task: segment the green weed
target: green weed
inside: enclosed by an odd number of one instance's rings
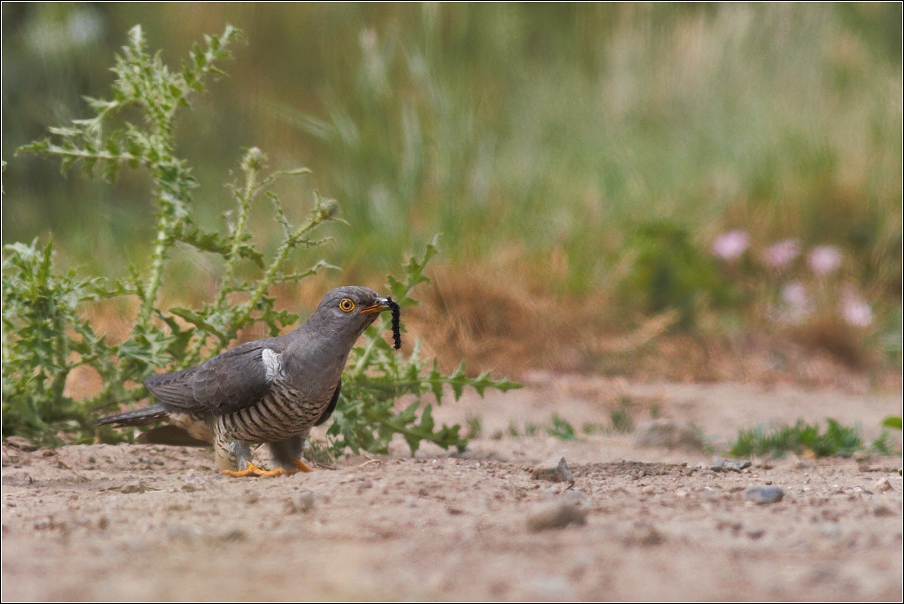
[[[608,427],[602,424],[594,423],[584,423],[582,427],[582,433],[589,435],[605,435],[609,434],[610,430]]]
[[[821,432],[818,424],[808,424],[801,420],[792,426],[784,426],[771,430],[765,430],[760,427],[749,430],[742,430],[729,449],[730,454],[737,457],[743,457],[753,455],[779,457],[788,452],[798,454],[809,453],[818,457],[832,456],[836,455],[846,457],[856,451],[864,448],[859,432],[856,428],[844,426],[832,419],[827,419],[827,427],[825,432]]]
[[[627,397],[622,397],[620,401],[620,407],[610,412],[610,420],[614,431],[618,433],[630,433],[634,431],[634,423],[631,411],[631,400]]]
[[[573,426],[568,421],[560,417],[557,413],[553,413],[551,419],[551,425],[546,428],[547,434],[556,438],[568,441],[573,441],[578,440]]]
[[[482,433],[482,422],[480,416],[469,416],[466,420],[468,427],[468,433],[467,435],[469,439],[478,438]]]
[[[223,232],[205,229],[196,221],[191,192],[198,184],[187,161],[176,154],[174,124],[179,108],[188,107],[191,94],[205,90],[204,81],[223,73],[214,63],[230,57],[227,48],[244,35],[229,25],[221,36],[206,36],[206,49],[196,44],[178,70],[170,70],[158,55],[148,55],[142,28],[135,26],[114,67],[113,96],[109,99],[85,98],[95,116],[74,121],[67,127],[49,129],[52,136],[19,149],[60,159],[63,173],[79,161],[86,175],[113,182],[122,168],[141,169],[150,176],[155,217],[153,252],[148,267],[131,266],[127,278],[112,281],[101,277],[77,278],[74,270],[62,275],[54,271],[53,244],[12,244],[3,247],[3,435],[19,434],[45,444],[58,444],[64,440],[90,441],[96,430],[85,423],[90,413],[117,403],[133,404],[149,395],[141,383],[158,369],[183,369],[216,355],[234,341],[239,331],[261,322],[272,336],[299,320],[296,314],[276,309],[271,287],[281,283],[297,283],[329,265],[321,259],[303,271],[288,271],[292,254],[321,246],[330,239],[313,237],[323,224],[337,220],[338,202],[315,195],[307,216],[298,224],[291,223],[272,187],[279,179],[306,174],[309,170],[269,171],[266,157],[257,147],[246,150],[239,166],[241,177],[228,185],[235,207]],[[421,395],[431,393],[439,405],[447,386],[457,400],[467,385],[482,394],[489,387],[504,391],[520,386],[507,380],[493,381],[487,373],[468,379],[463,365],[450,375],[440,374],[435,361],[421,359],[419,341],[407,360],[394,352],[383,337],[389,318],[367,330],[364,346],[353,349],[343,380],[342,394],[328,432],[328,452],[337,456],[347,449],[385,452],[393,434],[402,434],[413,454],[423,440],[463,450],[467,442],[458,425],[436,427],[430,403],[421,408]],[[223,272],[215,297],[198,308],[159,308],[160,292],[170,257],[180,244],[223,260]],[[139,309],[128,336],[118,344],[109,341],[82,316],[82,305],[117,298],[135,298]],[[410,258],[400,279],[389,275],[389,293],[405,309],[418,303],[410,295],[413,288],[428,281],[423,269],[438,251],[431,242],[421,258]],[[269,255],[258,247],[249,230],[251,209],[264,197],[281,231],[279,243]],[[77,402],[63,393],[68,375],[80,365],[91,365],[104,382],[99,394]],[[412,394],[417,400],[401,411],[395,409],[396,398]],[[122,439],[107,427],[96,433],[104,440]],[[137,114],[143,119],[133,122],[123,117]]]

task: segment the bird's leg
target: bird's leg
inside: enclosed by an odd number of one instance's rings
[[[269,446],[272,454],[275,460],[287,473],[304,472],[310,472],[313,470],[301,459],[301,455],[307,435],[307,433],[303,433],[278,442],[270,443]]]
[[[217,434],[214,439],[215,451],[219,468],[223,475],[238,477],[252,476],[273,477],[293,474],[299,471],[310,472],[311,468],[299,459],[288,457],[300,451],[299,441],[303,447],[304,436],[295,437],[270,445],[276,460],[282,467],[271,470],[258,467],[251,462],[252,453],[248,444],[238,440],[230,440]]]
[[[214,438],[214,446],[218,467],[222,470],[222,474],[235,477],[254,476],[263,476],[270,477],[283,475],[287,473],[284,469],[268,470],[260,468],[251,463],[251,450],[248,444],[238,440],[229,440],[217,433]]]

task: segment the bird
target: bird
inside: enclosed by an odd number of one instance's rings
[[[398,303],[366,287],[346,286],[328,291],[307,322],[283,336],[243,343],[195,366],[176,372],[156,374],[143,383],[160,403],[94,420],[95,425],[139,426],[164,421],[185,431],[195,439],[213,444],[217,467],[227,476],[277,476],[313,470],[301,459],[302,449],[312,427],[325,423],[334,411],[341,392],[341,375],[352,347],[365,330],[387,309],[398,315]],[[252,464],[251,445],[267,444],[279,468],[268,470]]]

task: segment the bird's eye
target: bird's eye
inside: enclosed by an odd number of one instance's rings
[[[339,303],[339,307],[342,311],[347,313],[352,311],[355,307],[354,302],[349,298],[343,298]]]

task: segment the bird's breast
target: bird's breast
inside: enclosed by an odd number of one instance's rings
[[[289,380],[274,380],[273,385],[267,395],[257,403],[233,413],[218,417],[219,428],[232,438],[248,442],[264,443],[281,441],[309,430],[324,411],[330,400],[332,393],[305,392],[292,386]]]

